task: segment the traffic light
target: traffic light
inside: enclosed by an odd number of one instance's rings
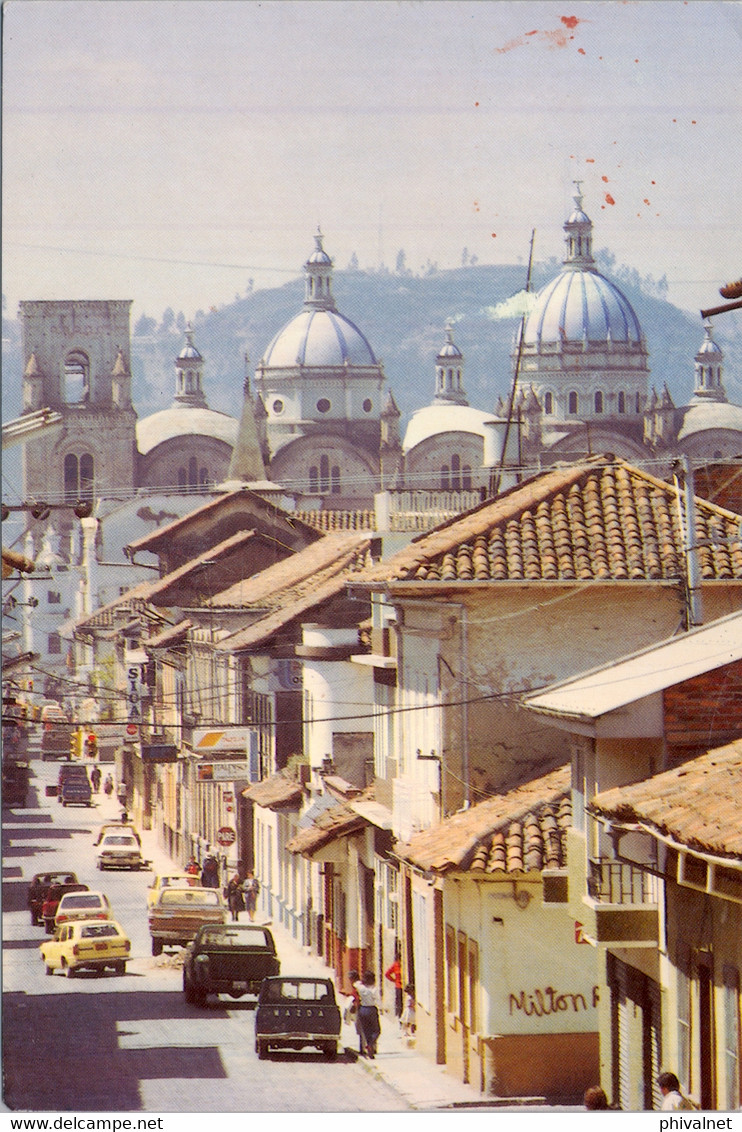
[[[74,730],[71,735],[70,740],[70,757],[73,759],[80,758],[82,754],[82,735],[78,730]]]
[[[97,758],[97,737],[93,734],[89,734],[85,740],[85,753],[88,758]]]

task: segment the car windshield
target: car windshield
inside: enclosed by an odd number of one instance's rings
[[[189,887],[200,887],[200,881],[198,877],[185,875],[164,876],[159,879],[159,887],[164,888],[170,886],[174,886],[182,888]]]
[[[103,923],[92,925],[85,925],[81,928],[80,933],[81,938],[91,938],[114,937],[119,934],[117,927],[111,923]]]
[[[334,998],[331,985],[326,980],[300,980],[282,979],[267,983],[263,997],[272,1002],[295,1001],[331,1003]]]
[[[65,910],[71,910],[94,908],[100,908],[103,902],[101,897],[95,894],[74,894],[64,896],[62,900]]]
[[[162,893],[160,900],[163,905],[174,904],[191,904],[195,906],[217,906],[221,903],[218,893],[213,889],[187,889],[165,888]]]
[[[226,926],[212,926],[202,930],[198,942],[207,946],[232,947],[251,947],[273,949],[267,934],[264,930],[247,928],[232,927]]]
[[[127,846],[136,846],[136,841],[133,836],[109,835],[104,839],[104,847],[112,845]]]

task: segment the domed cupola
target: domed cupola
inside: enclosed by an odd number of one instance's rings
[[[435,404],[446,403],[464,405],[469,405],[463,386],[463,373],[464,361],[462,353],[453,340],[453,323],[449,320],[446,325],[446,340],[439,352],[436,359],[436,384],[434,400]]]
[[[613,282],[598,271],[593,254],[593,224],[584,210],[580,182],[576,182],[573,206],[564,225],[566,252],[562,271],[539,292],[524,325],[521,343],[517,332],[512,364],[520,357],[519,385],[533,385],[534,395],[543,407],[546,446],[572,456],[586,449],[586,422],[590,422],[591,442],[599,443],[598,426],[607,433],[625,435],[624,456],[636,456],[643,436],[643,409],[647,398],[649,369],[646,344],[639,320],[628,298]]]
[[[712,324],[708,319],[705,323],[705,337],[694,359],[695,371],[694,397],[707,400],[726,401],[726,396],[723,384],[723,353],[721,349],[712,337]]]
[[[194,331],[192,325],[188,323],[185,332],[186,342],[175,361],[176,375],[176,390],[173,407],[180,405],[202,408],[208,407],[202,386],[202,372],[204,360],[194,343]]]
[[[302,308],[271,340],[255,370],[255,384],[266,410],[266,434],[272,460],[285,446],[295,446],[301,438],[352,434],[357,443],[378,453],[384,381],[383,368],[362,331],[337,308],[333,292],[333,261],[326,251],[322,232],[318,229],[314,237],[314,249],[304,264],[305,292]],[[277,467],[277,475],[284,483],[292,473],[288,456]]]

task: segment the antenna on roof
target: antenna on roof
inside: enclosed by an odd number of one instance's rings
[[[489,493],[494,496],[498,494],[506,457],[507,448],[513,415],[521,362],[527,312],[523,312],[519,334],[518,349],[508,407],[508,413],[499,467],[490,471]],[[530,293],[535,231],[534,227],[531,235],[525,292]],[[518,428],[518,463],[521,464],[520,435],[520,428]]]

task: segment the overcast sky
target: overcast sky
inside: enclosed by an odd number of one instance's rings
[[[5,0],[3,49],[3,290],[12,314],[21,298],[132,298],[135,312],[159,316],[168,305],[187,314],[231,301],[253,278],[259,288],[299,275],[319,222],[338,268],[356,252],[362,267],[393,266],[400,248],[413,271],[430,261],[458,267],[464,246],[482,262],[525,262],[534,226],[536,258],[563,257],[562,227],[576,179],[584,181],[584,207],[595,223],[595,245],[612,249],[619,262],[670,281],[669,299],[692,311],[718,301],[718,286],[741,275],[739,182],[742,165],[742,9],[737,2],[486,2],[347,0]]]

